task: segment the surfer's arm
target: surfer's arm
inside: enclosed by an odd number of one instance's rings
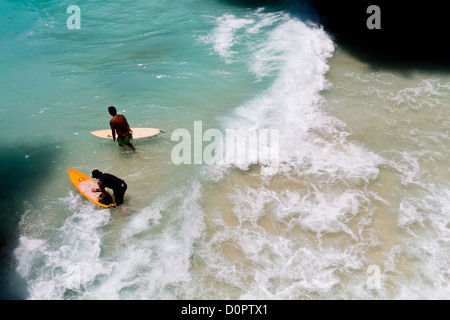
[[[125,120],[126,124],[129,134],[131,134],[131,136],[133,132],[128,123],[126,119]]]
[[[113,120],[110,121],[110,126],[112,134],[113,141],[115,142],[116,138],[116,131],[115,126]]]
[[[98,182],[99,188],[99,192],[106,192],[105,188],[104,187],[102,182],[100,181]]]

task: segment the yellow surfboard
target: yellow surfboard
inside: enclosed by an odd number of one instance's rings
[[[134,140],[147,138],[155,136],[165,131],[155,128],[131,128],[132,132],[132,137]],[[100,130],[89,132],[95,136],[105,139],[111,139],[112,141],[112,134],[111,129],[108,129],[104,130]]]
[[[98,188],[98,183],[94,180],[88,176],[74,169],[70,168],[68,172],[70,178],[72,182],[79,192],[91,201],[96,204],[102,207],[115,207],[115,204],[106,205],[99,202],[99,198],[100,192],[93,192],[92,189]]]

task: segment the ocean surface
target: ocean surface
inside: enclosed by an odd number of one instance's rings
[[[284,1],[272,6],[239,5],[237,1],[206,0],[148,1],[75,1],[80,10],[80,29],[71,29],[69,7],[74,1],[2,0],[0,4],[0,170],[2,177],[0,200],[0,299],[121,299],[450,299],[450,74],[446,70],[397,65],[376,66],[357,58],[322,28],[313,9],[298,1]],[[215,132],[276,132],[268,144],[276,151],[267,158],[249,157],[247,161],[209,163],[202,158],[211,142],[202,133]],[[90,175],[93,168],[119,176],[128,184],[124,205],[109,210],[95,205],[78,193],[67,175],[70,167]],[[132,127],[154,127],[166,131],[152,139],[134,141],[137,153],[91,135],[90,131],[110,128],[107,107],[112,105],[127,118]],[[178,164],[174,150],[181,146],[176,133],[190,133],[182,164]],[[276,164],[267,172],[267,163]]]

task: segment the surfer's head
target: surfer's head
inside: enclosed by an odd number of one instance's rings
[[[109,108],[108,106],[108,111],[111,116],[115,116],[117,113],[117,111],[115,107],[114,106],[110,106]]]
[[[96,169],[92,171],[92,178],[96,178],[97,179],[101,177],[102,173],[102,172],[97,169]]]

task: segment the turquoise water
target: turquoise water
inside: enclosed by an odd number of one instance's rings
[[[392,68],[376,69],[345,51],[315,22],[316,18],[302,3],[286,1],[270,7],[247,6],[220,0],[140,1],[132,2],[77,1],[81,11],[81,29],[68,30],[66,9],[72,1],[3,1],[0,5],[0,96],[1,172],[4,177],[1,190],[2,299],[320,299],[449,298],[449,131],[450,77],[446,72]],[[175,165],[171,153],[176,144],[171,135],[179,129],[187,129],[194,137],[194,123],[201,120],[204,132],[208,129],[273,129],[279,131],[278,171],[265,176],[260,162]],[[77,192],[67,176],[70,167],[88,174],[96,168],[123,178],[128,184],[124,205],[117,209],[105,209],[95,206]],[[132,127],[157,127],[166,131],[153,139],[135,141],[136,153],[90,135],[90,131],[108,128],[110,104],[127,117]],[[373,268],[379,271],[378,282],[373,282]]]

